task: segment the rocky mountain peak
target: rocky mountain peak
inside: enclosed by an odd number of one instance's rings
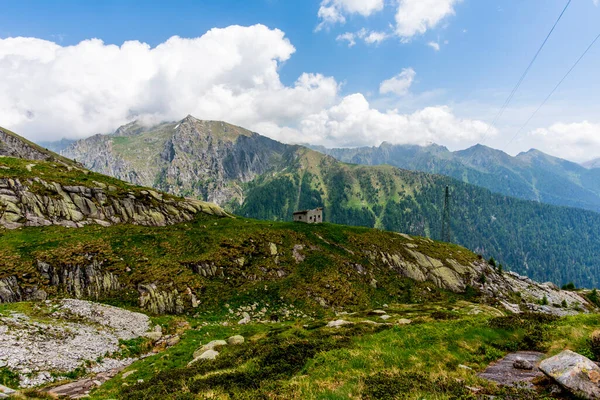
[[[70,160],[66,159],[57,154],[50,151],[6,129],[0,127],[0,156],[12,157],[29,160],[33,160],[56,161],[65,164],[75,164]]]

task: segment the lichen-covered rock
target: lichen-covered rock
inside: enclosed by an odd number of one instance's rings
[[[600,399],[600,369],[594,362],[583,356],[569,350],[565,350],[559,354],[542,361],[539,367],[542,372],[554,380],[561,386],[575,395],[587,399]]]
[[[201,213],[218,216],[228,216],[219,206],[192,199],[178,199],[171,197],[165,197],[153,191],[125,192],[107,189],[104,184],[98,184],[93,187],[81,186],[63,186],[56,182],[36,177],[32,179],[16,179],[0,177],[0,226],[11,229],[27,226],[36,226],[59,225],[70,227],[81,227],[88,224],[99,224],[104,226],[121,223],[129,223],[150,226],[163,226],[192,220],[196,214]]]
[[[244,337],[240,335],[234,335],[236,336],[229,337],[227,341],[228,344],[231,345],[236,345],[243,344],[244,342]]]
[[[159,289],[156,284],[138,284],[138,290],[140,294],[140,307],[149,311],[155,314],[164,314],[168,313],[175,314],[180,314],[184,312],[185,308],[184,302],[181,296],[176,289],[164,290]]]
[[[223,340],[214,340],[202,346],[193,353],[193,358],[197,358],[198,357],[205,352],[220,347],[225,346],[229,343]]]

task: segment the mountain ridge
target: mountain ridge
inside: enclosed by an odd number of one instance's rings
[[[206,122],[190,117],[185,120],[162,124],[133,136],[99,136],[77,142],[64,154],[75,158],[94,170],[134,182],[142,178],[144,184],[168,192],[216,202],[235,214],[258,219],[289,221],[294,210],[325,206],[324,220],[335,223],[373,227],[439,239],[445,186],[450,186],[452,199],[451,226],[454,241],[488,257],[492,256],[508,268],[542,281],[550,280],[560,284],[572,281],[579,285],[596,285],[600,271],[592,254],[600,245],[600,214],[580,209],[560,207],[504,196],[445,176],[411,171],[388,165],[372,166],[340,162],[335,158],[301,146],[286,145],[247,130],[247,135],[236,135],[234,131],[244,129],[221,122]],[[439,158],[424,156],[420,149],[414,146],[405,151],[416,151],[423,163],[436,163]],[[433,147],[429,150],[446,154],[443,148]]]
[[[368,165],[389,164],[400,168],[444,175],[485,188],[504,195],[562,206],[576,207],[600,212],[600,170],[587,169],[573,162],[548,155],[538,150],[534,149],[511,156],[502,151],[479,144],[466,149],[453,152],[442,146],[394,145],[386,143],[376,147],[344,148],[327,149],[322,147],[315,147],[316,150],[333,156],[341,161]]]

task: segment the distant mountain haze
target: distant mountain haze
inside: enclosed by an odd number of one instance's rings
[[[452,152],[443,146],[435,145],[424,146],[408,145],[395,145],[384,143],[377,147],[343,148],[329,149],[311,146],[315,150],[328,154],[343,162],[371,165],[387,164],[406,169],[450,176],[461,181],[490,189],[494,192],[514,197],[557,205],[582,208],[600,212],[600,169],[589,169],[575,163],[551,156],[534,149],[521,153],[514,157],[503,152],[481,145],[477,145],[464,150]]]
[[[596,158],[587,162],[582,163],[582,167],[583,166],[586,168],[592,169],[596,168],[600,168],[600,158]]]
[[[195,197],[214,202],[239,215],[268,220],[291,220],[293,210],[325,206],[324,218],[327,222],[366,226],[436,238],[440,237],[443,196],[446,185],[451,187],[450,222],[453,240],[488,257],[493,256],[507,267],[542,281],[551,280],[557,283],[573,281],[582,286],[594,286],[600,283],[600,266],[597,262],[597,250],[600,246],[600,213],[574,208],[561,207],[494,194],[490,190],[445,176],[410,171],[387,165],[370,166],[344,163],[331,156],[300,146],[286,145],[239,127],[218,121],[203,121],[189,116],[180,121],[164,123],[149,128],[133,122],[108,135],[98,135],[76,142],[61,153],[93,170],[138,184],[153,187],[175,194]],[[386,144],[368,152],[363,149],[339,150],[343,157],[345,151],[354,151],[351,161],[375,164],[398,158],[413,159],[415,164],[436,172],[459,169],[467,175],[469,182],[485,178],[507,183],[515,194],[535,192],[529,182],[545,179],[550,182],[564,171],[589,171],[558,159],[549,159],[533,151],[514,158],[481,145],[455,154],[440,146],[392,146]],[[527,165],[539,165],[541,171],[552,170],[551,165],[560,173],[529,173]],[[556,182],[556,199],[564,195],[566,178]],[[548,183],[544,192],[538,190],[535,200],[553,197]],[[466,169],[460,159],[471,158]],[[591,194],[589,204],[596,198]]]

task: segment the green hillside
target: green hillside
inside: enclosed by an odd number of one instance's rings
[[[489,189],[494,192],[518,198],[562,206],[576,207],[600,212],[600,169],[591,169],[593,162],[582,166],[569,161],[554,157],[533,149],[513,157],[501,151],[481,145],[477,145],[465,150],[452,152],[442,146],[393,145],[388,143],[384,143],[377,147],[346,148],[328,149],[318,146],[312,146],[313,149],[332,156],[341,161],[366,165],[380,165],[387,164],[410,170],[446,175],[462,181]]]
[[[92,170],[145,186],[150,186],[177,195],[193,196],[216,203],[233,212],[247,217],[270,220],[290,221],[293,210],[324,206],[326,221],[342,224],[364,226],[409,233],[439,239],[443,193],[446,185],[451,186],[452,195],[451,224],[454,241],[485,256],[498,258],[505,267],[539,280],[565,284],[572,281],[578,286],[595,286],[599,284],[600,266],[595,257],[600,244],[600,214],[579,209],[559,207],[495,194],[486,189],[442,176],[404,170],[385,165],[375,166],[348,164],[304,147],[286,145],[224,122],[199,120],[189,116],[181,121],[146,128],[133,122],[110,135],[97,135],[73,144],[63,154],[76,159]],[[477,173],[484,173],[488,183],[501,182],[509,175],[504,169],[494,170],[494,157],[505,157],[503,163],[511,163],[510,156],[479,146],[470,157]],[[458,167],[454,155],[441,147],[430,147],[427,153],[420,153],[419,159],[424,165]],[[560,179],[544,187],[558,196],[562,193],[572,193],[576,198],[585,199]],[[528,185],[521,179],[506,178],[512,195],[519,197]],[[529,154],[530,165],[540,158],[535,154]],[[473,179],[470,171],[464,180],[488,184]],[[517,163],[523,167],[526,161],[522,160]]]
[[[325,206],[325,220],[335,223],[368,226],[436,238],[440,237],[444,187],[451,186],[451,228],[453,241],[489,257],[495,257],[506,267],[541,281],[552,281],[562,285],[571,281],[580,286],[592,287],[599,284],[600,266],[596,256],[600,243],[600,214],[573,208],[559,207],[498,195],[486,190],[445,177],[397,169],[390,166],[364,166],[340,163],[305,149],[295,164],[282,173],[257,179],[249,184],[244,204],[234,212],[254,218],[281,220],[289,220],[293,209],[314,207],[321,204]]]

